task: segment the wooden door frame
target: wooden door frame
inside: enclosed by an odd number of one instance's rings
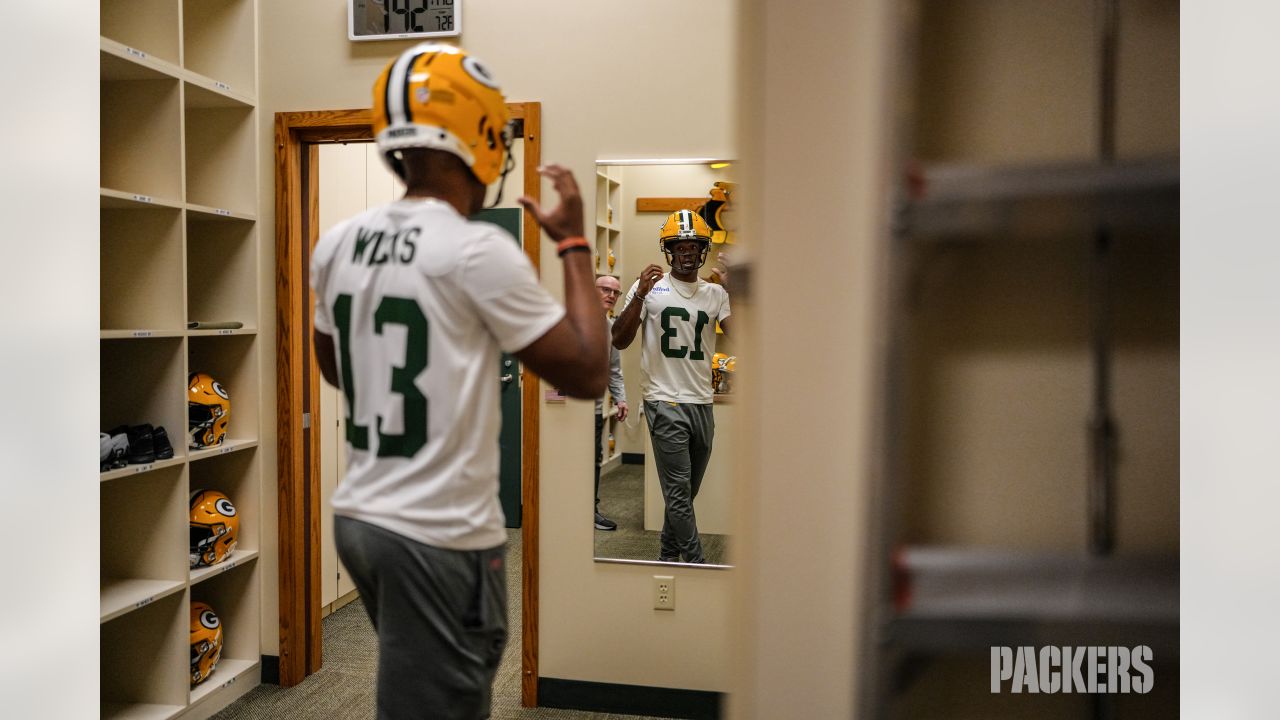
[[[310,355],[311,339],[306,336],[314,308],[302,249],[313,247],[318,237],[318,176],[316,171],[319,144],[373,140],[370,109],[352,110],[285,112],[275,114],[276,345],[277,371],[279,618],[280,628],[280,684],[289,688],[320,668],[321,660],[319,521],[320,516],[319,453],[304,426],[303,411],[307,397],[318,398],[319,372]],[[539,379],[526,367],[522,367],[522,581],[522,706],[537,706],[538,651]],[[507,103],[513,119],[523,121],[523,192],[528,196],[540,200],[540,102]],[[523,246],[536,271],[539,267],[540,229],[532,215],[524,211]],[[319,402],[313,402],[310,427],[319,428]],[[311,484],[305,480],[310,469]]]

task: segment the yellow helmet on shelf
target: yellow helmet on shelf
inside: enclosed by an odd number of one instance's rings
[[[462,159],[482,184],[489,185],[513,168],[509,151],[512,140],[509,111],[496,81],[482,62],[458,47],[434,43],[422,43],[405,51],[385,67],[373,85],[373,130],[380,152],[391,169],[403,179],[405,174],[397,152],[409,148],[426,148],[449,152]]]
[[[711,365],[712,371],[712,381],[713,393],[724,394],[731,391],[731,375],[736,369],[736,356],[731,356],[717,351],[713,356]]]
[[[235,506],[224,493],[214,490],[199,489],[192,493],[190,500],[189,559],[190,567],[209,566],[224,561],[232,555],[238,543],[239,517]]]
[[[224,642],[223,630],[221,620],[211,607],[203,602],[193,601],[190,608],[190,649],[191,685],[195,686],[203,682],[213,673],[219,661]]]
[[[188,380],[188,421],[189,447],[193,449],[207,448],[221,444],[226,436],[231,410],[231,404],[228,391],[209,374],[201,372],[190,373]]]

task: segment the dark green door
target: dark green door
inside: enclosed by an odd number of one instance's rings
[[[501,383],[500,397],[502,422],[499,439],[500,449],[500,499],[508,528],[519,528],[522,522],[521,469],[521,397],[519,364],[515,357],[504,353],[500,361],[495,380]],[[482,211],[472,219],[493,223],[505,229],[521,244],[522,210],[515,208],[498,208]]]

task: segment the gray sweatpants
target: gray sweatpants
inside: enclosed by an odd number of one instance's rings
[[[338,515],[335,519],[335,538],[339,557],[350,572],[378,636],[377,711],[378,720],[421,718],[472,720],[490,717],[492,684],[507,640],[505,545],[481,551],[457,551],[428,546],[368,523]]]
[[[711,404],[679,404],[662,401],[645,401],[645,414],[650,434],[654,457],[665,504],[665,515],[661,538],[660,559],[675,560],[682,558],[687,562],[704,563],[705,559],[696,523],[693,502],[697,495],[710,457],[714,435],[714,418]]]

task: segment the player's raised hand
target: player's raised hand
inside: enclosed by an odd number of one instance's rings
[[[636,293],[641,297],[645,297],[657,281],[661,279],[664,273],[661,267],[655,264],[649,264],[641,273],[639,279],[639,285]]]
[[[575,179],[571,171],[557,164],[549,164],[539,168],[539,172],[550,181],[560,197],[560,205],[549,212],[544,212],[537,202],[526,196],[519,197],[518,202],[531,213],[551,238],[557,242],[572,237],[582,237],[584,233],[583,206],[581,195]]]

